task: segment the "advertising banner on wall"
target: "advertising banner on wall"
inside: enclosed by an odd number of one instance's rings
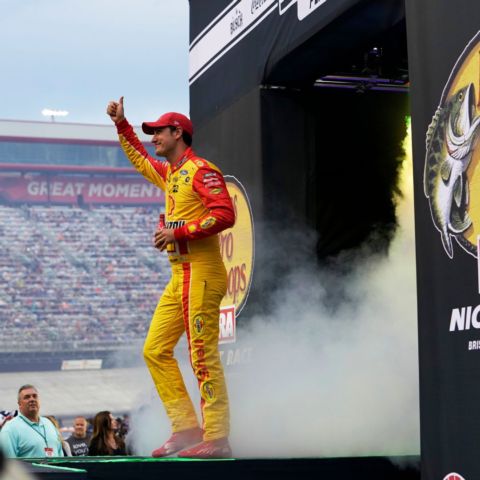
[[[232,343],[236,341],[236,318],[241,312],[247,301],[252,281],[254,265],[255,251],[254,226],[251,205],[245,189],[238,179],[232,176],[225,176],[226,185],[233,203],[236,218],[235,225],[231,228],[221,232],[219,238],[221,255],[227,271],[227,292],[222,301],[220,313],[220,343]]]
[[[0,172],[0,199],[7,202],[20,203],[40,203],[75,204],[79,202],[87,204],[136,204],[140,205],[164,203],[164,193],[156,186],[147,182],[139,177],[118,177],[114,178],[106,176],[83,176],[52,174],[28,174],[24,175]]]
[[[480,142],[480,3],[475,0],[406,0],[411,91],[414,164],[419,337],[422,480],[468,479],[480,478],[478,455],[480,416],[480,387],[475,383],[480,374]]]

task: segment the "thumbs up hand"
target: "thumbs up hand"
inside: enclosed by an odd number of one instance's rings
[[[123,101],[124,103],[124,96],[120,97],[119,102],[111,101],[108,103],[106,112],[110,117],[115,124],[116,124],[125,119]]]

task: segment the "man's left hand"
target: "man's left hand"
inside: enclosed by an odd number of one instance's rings
[[[168,229],[164,228],[155,232],[154,239],[154,246],[161,251],[166,249],[167,244],[175,242],[174,229]]]

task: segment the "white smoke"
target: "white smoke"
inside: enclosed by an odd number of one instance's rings
[[[271,278],[273,293],[268,302],[270,313],[250,319],[248,328],[239,331],[239,347],[245,346],[252,349],[252,360],[227,377],[231,404],[231,443],[236,457],[272,457],[384,455],[419,454],[419,436],[416,284],[415,273],[411,155],[407,155],[403,165],[402,198],[398,199],[397,214],[399,225],[396,236],[390,246],[388,255],[376,253],[375,238],[355,252],[349,252],[339,256],[335,268],[319,271],[307,256],[303,261],[297,252],[296,267],[279,280]],[[132,416],[132,437],[136,452],[147,455],[167,438],[170,433],[167,418],[153,392],[140,411]],[[303,248],[299,248],[299,238],[295,240],[295,252],[309,251],[313,237],[307,232],[300,233],[306,239]],[[187,364],[184,369],[189,388],[196,401],[198,397],[193,377]],[[291,253],[283,250],[272,252],[271,242],[268,251],[281,262]],[[268,281],[268,275],[263,275],[263,282]]]
[[[254,359],[240,377],[230,384],[233,418],[232,441],[239,456],[326,456],[374,454],[391,455],[417,452],[419,445],[415,277],[413,265],[406,261],[401,237],[396,238],[388,259],[374,259],[358,261],[354,272],[343,287],[342,305],[331,308],[325,305],[325,282],[331,281],[331,274],[322,276],[307,269],[294,271],[285,282],[285,287],[277,292],[275,307],[269,318],[256,318],[251,321],[252,327],[244,339],[245,344],[253,345]]]

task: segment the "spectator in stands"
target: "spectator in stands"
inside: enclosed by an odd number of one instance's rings
[[[126,414],[121,418],[117,418],[118,428],[118,434],[124,441],[129,431],[129,416],[130,415]]]
[[[55,416],[51,415],[47,415],[46,418],[47,418],[52,422],[56,429],[58,434],[58,438],[60,441],[62,445],[62,450],[64,454],[64,456],[72,456],[72,454],[70,446],[63,437],[60,430],[60,426]]]
[[[94,456],[118,456],[127,455],[125,444],[122,439],[116,435],[117,425],[116,421],[112,414],[108,411],[103,411],[96,414],[94,421],[94,430],[89,447],[89,455]]]
[[[155,215],[132,206],[112,207],[104,206],[87,211],[69,206],[50,206],[28,205],[23,208],[0,205],[0,224],[4,229],[4,235],[0,235],[4,248],[0,250],[0,289],[4,294],[0,300],[0,350],[16,352],[24,349],[79,350],[95,345],[108,349],[138,341],[137,350],[146,335],[149,323],[147,313],[153,310],[158,299],[158,290],[163,288],[169,277],[168,259],[162,257],[154,261],[143,253],[150,246],[151,236],[148,231],[154,229]],[[110,225],[115,231],[114,239],[108,232],[104,225]],[[33,230],[32,237],[25,234],[28,228]],[[59,241],[56,235],[63,235],[63,240]],[[26,221],[26,209],[31,219]]]
[[[0,411],[0,431],[4,425],[10,420],[14,418],[14,417],[18,415],[18,411],[17,410],[13,411],[9,411],[3,410],[4,411]]]
[[[90,439],[92,437],[93,433],[93,429],[94,417],[91,417],[87,418],[87,435]],[[90,444],[90,441],[89,442]]]
[[[124,429],[123,421],[122,417],[118,417],[115,419],[117,427],[116,432],[117,436],[123,440],[125,440]]]
[[[87,429],[88,423],[86,417],[80,416],[75,418],[73,426],[74,430],[73,434],[66,440],[70,446],[71,450],[73,456],[86,456],[89,454],[89,450],[88,446],[90,442],[90,435],[87,434]]]
[[[7,457],[31,457],[35,458],[44,457],[63,457],[62,445],[55,427],[52,422],[45,417],[40,416],[40,402],[38,390],[32,385],[27,384],[19,388],[18,396],[19,415],[11,420],[4,426],[0,432],[0,444],[4,451]]]

